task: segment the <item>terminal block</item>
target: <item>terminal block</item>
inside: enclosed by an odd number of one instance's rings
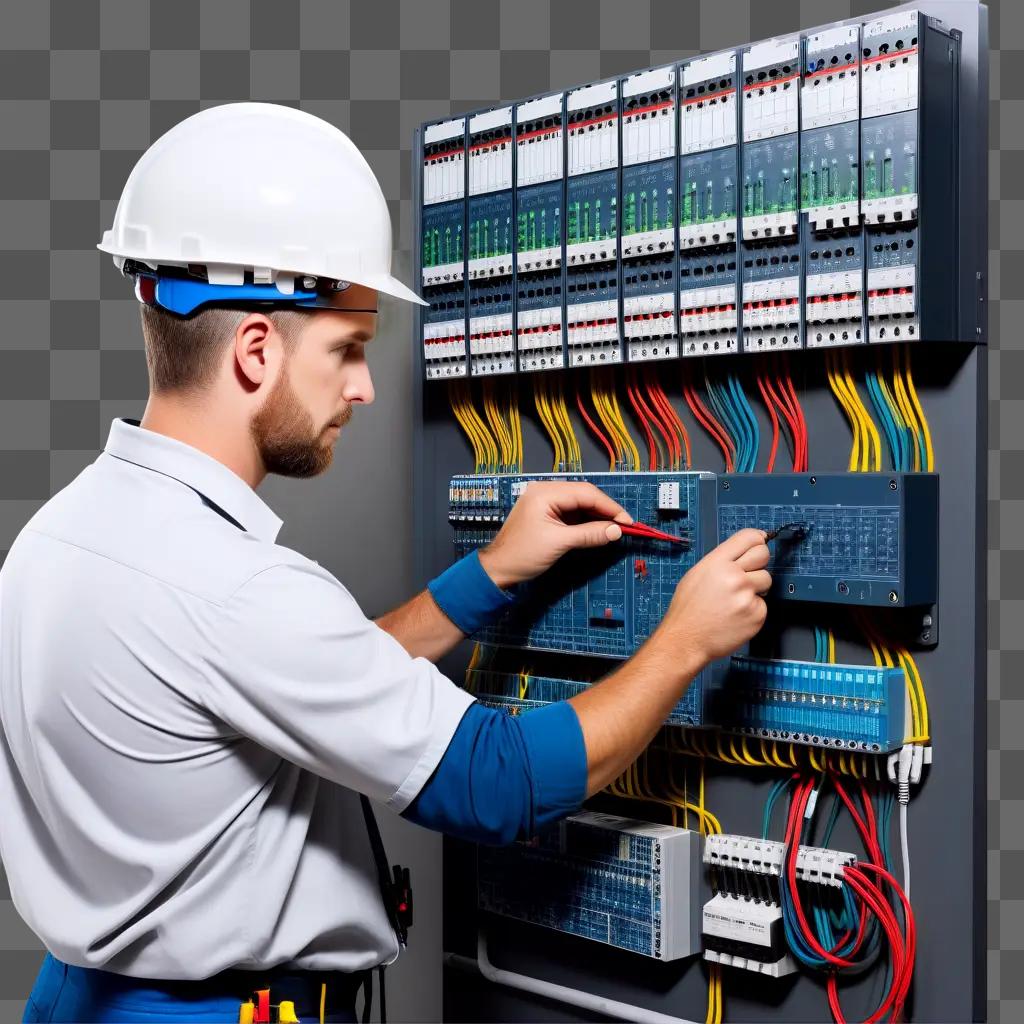
[[[502,847],[478,846],[478,903],[479,909],[668,962],[700,953],[698,924],[699,842],[697,834],[689,830],[588,811],[572,815],[528,842]]]

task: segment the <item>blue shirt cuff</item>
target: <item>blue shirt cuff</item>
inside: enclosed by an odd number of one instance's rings
[[[480,563],[479,552],[475,549],[428,583],[428,588],[435,601],[447,617],[467,636],[490,624],[515,601],[515,594],[503,589],[494,582]]]

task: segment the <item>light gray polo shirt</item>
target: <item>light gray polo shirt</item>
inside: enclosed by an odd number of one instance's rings
[[[357,790],[400,812],[413,800],[436,766],[472,699],[423,658],[411,658],[398,642],[365,617],[346,589],[317,563],[274,542],[281,522],[241,477],[197,449],[123,420],[114,420],[104,453],[33,516],[16,540],[0,573],[0,849],[16,908],[55,956],[72,964],[155,978],[203,978],[223,969],[292,963],[308,969],[358,970],[395,958],[398,947],[384,910]]]

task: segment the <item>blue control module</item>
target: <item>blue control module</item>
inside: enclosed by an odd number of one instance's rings
[[[772,598],[871,606],[900,607],[934,604],[937,600],[938,564],[938,476],[930,473],[774,474],[726,474],[718,477],[718,532],[721,539],[745,527],[781,531],[770,543],[772,557],[768,567],[773,576]]]
[[[902,669],[868,666],[780,660],[766,660],[733,656],[721,684],[708,696],[707,722],[725,731],[754,737],[866,753],[883,753],[900,748],[905,740],[906,679]]]
[[[700,951],[698,902],[699,852],[697,834],[684,829],[584,811],[566,819],[529,842],[503,847],[478,846],[478,905],[481,909],[666,961],[694,955]]]
[[[629,536],[603,548],[572,552],[545,575],[522,587],[522,596],[498,624],[475,637],[484,642],[514,647],[621,658],[629,657],[655,629],[665,613],[679,579],[715,544],[715,480],[711,473],[604,473],[565,475],[458,476],[451,481],[449,517],[454,529],[457,558],[489,542],[526,486],[533,480],[584,480],[593,483],[621,504],[636,520],[679,538],[679,543]]]

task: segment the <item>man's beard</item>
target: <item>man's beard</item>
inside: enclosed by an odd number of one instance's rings
[[[318,432],[310,414],[300,403],[291,387],[286,365],[279,379],[263,405],[253,418],[251,432],[267,472],[288,477],[307,478],[323,474],[333,461],[334,437],[325,437],[326,426]],[[352,416],[350,405],[343,413],[330,422],[345,425]]]

